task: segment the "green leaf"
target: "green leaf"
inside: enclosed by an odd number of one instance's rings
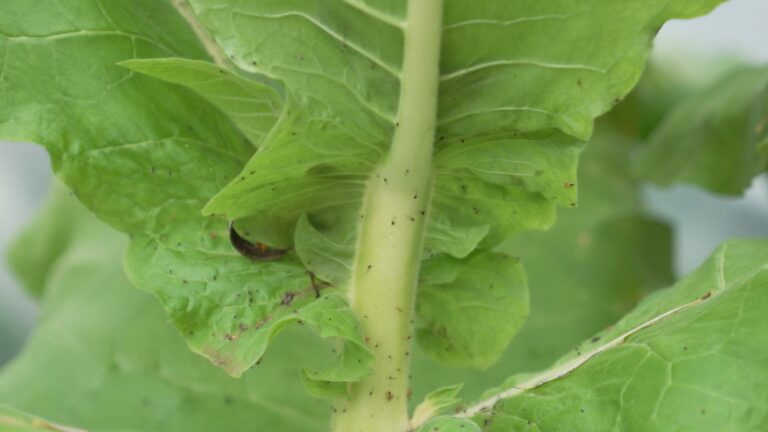
[[[443,416],[432,419],[418,429],[419,432],[481,432],[482,430],[477,424],[469,420]]]
[[[731,195],[739,195],[750,185],[754,176],[768,169],[768,67],[742,67],[732,71],[710,86],[693,94],[679,103],[665,118],[651,136],[648,147],[640,154],[635,169],[643,177],[661,185],[668,185],[679,182],[695,184],[714,192]]]
[[[0,404],[0,426],[4,432],[42,432],[46,431],[63,432],[84,432],[82,430],[60,425],[43,420]]]
[[[461,400],[457,397],[462,385],[453,385],[455,386],[444,387],[433,391],[426,396],[424,400],[415,408],[411,422],[412,426],[422,424],[424,419],[429,419],[446,411],[457,404]]]
[[[414,397],[418,399],[432,389],[459,381],[464,383],[463,398],[471,400],[516,372],[544,369],[568,350],[577,349],[580,342],[617,320],[651,290],[672,283],[670,228],[645,214],[637,181],[628,172],[629,158],[636,146],[634,142],[617,134],[614,118],[599,121],[597,131],[583,155],[579,173],[581,192],[579,208],[560,210],[557,223],[550,231],[523,233],[497,248],[503,252],[520,258],[525,267],[531,299],[530,316],[497,364],[483,372],[444,368],[432,361],[420,350],[416,351],[414,361]],[[422,282],[433,284],[448,283],[456,278],[458,268],[449,260],[429,260],[424,263],[421,276]]]
[[[204,97],[228,116],[246,137],[256,146],[260,145],[279,117],[283,108],[282,100],[276,89],[266,82],[263,83],[242,77],[227,69],[210,63],[178,58],[160,59],[130,60],[121,63],[121,65],[138,72],[187,87]]]
[[[481,369],[489,367],[497,361],[527,318],[529,305],[528,286],[519,260],[504,254],[487,252],[474,255],[464,260],[449,259],[456,272],[452,280],[420,284],[417,303],[417,315],[419,319],[416,329],[419,344],[431,357],[448,366],[461,366]],[[429,277],[429,268],[421,273]]]
[[[671,67],[667,62],[651,61],[635,89],[617,106],[603,117],[603,122],[609,122],[620,133],[630,139],[646,141],[673,107],[707,84],[700,83],[701,73],[694,76],[683,73],[680,69]],[[709,69],[717,66],[708,62]]]
[[[502,7],[491,1],[464,4],[446,3],[441,58],[441,70],[432,206],[392,224],[429,218],[425,249],[426,257],[449,255],[462,259],[478,248],[490,248],[525,229],[547,229],[554,221],[554,204],[576,206],[576,163],[582,143],[591,133],[593,118],[607,111],[630,90],[639,77],[654,33],[667,18],[693,16],[710,10],[718,1],[696,3],[684,1],[652,2],[638,7],[622,2],[613,5],[564,2],[543,5],[523,3]],[[233,218],[282,214],[297,220],[303,214],[335,214],[345,228],[330,226],[327,230],[349,233],[348,221],[356,221],[371,168],[383,159],[399,125],[397,117],[402,76],[405,1],[371,4],[354,1],[328,4],[294,1],[192,0],[191,5],[230,58],[239,68],[284,82],[288,99],[286,114],[273,129],[270,138],[235,179],[206,206],[206,212]],[[356,239],[346,236],[342,244],[322,236],[308,237],[307,224],[301,224],[296,239],[296,249],[303,262],[336,284],[347,281]],[[588,34],[592,28],[612,37],[550,39],[550,33]],[[518,40],[522,43],[498,45],[497,40]],[[319,245],[332,246],[317,253]]]
[[[124,231],[140,231],[151,223],[150,216],[163,207],[172,207],[175,202],[207,199],[234,176],[253,150],[225,117],[203,100],[184,89],[139,75],[115,63],[139,57],[178,56],[201,59],[206,56],[187,24],[168,3],[145,0],[129,3],[110,2],[104,5],[88,0],[76,0],[71,5],[73,16],[48,13],[57,7],[55,2],[46,0],[33,6],[24,1],[6,1],[0,19],[0,51],[5,59],[2,65],[3,81],[0,111],[0,135],[5,139],[41,143],[49,150],[55,171],[100,218]]]
[[[302,363],[320,367],[333,363],[332,344],[322,343],[306,331],[292,330],[275,346],[261,363],[238,380],[231,378],[202,358],[189,351],[184,341],[169,323],[162,309],[151,296],[132,287],[121,271],[121,256],[127,239],[97,221],[68,194],[58,192],[52,195],[53,202],[38,220],[47,221],[63,211],[76,211],[79,216],[60,228],[70,232],[70,242],[59,254],[48,273],[41,303],[40,322],[21,354],[0,372],[0,403],[37,415],[54,422],[86,429],[91,432],[124,431],[145,431],[184,432],[225,430],[233,432],[259,430],[282,431],[323,431],[327,429],[329,405],[304,394],[298,368]],[[15,412],[9,413],[0,408],[0,430],[7,430],[8,417],[19,419]],[[42,422],[21,417],[39,428],[18,430],[57,430]],[[35,233],[40,227],[34,224],[30,229]]]
[[[143,243],[135,239],[129,248],[126,265],[131,281],[138,286],[148,288],[161,295],[161,301],[170,309],[176,325],[194,350],[202,353],[233,376],[239,376],[263,356],[272,338],[291,323],[302,323],[322,337],[342,338],[348,342],[340,354],[350,358],[342,364],[350,366],[321,374],[317,372],[304,374],[308,380],[316,379],[344,383],[357,380],[366,374],[372,358],[365,346],[353,313],[342,296],[336,292],[324,292],[317,302],[310,277],[292,259],[263,263],[255,265],[241,257],[224,256],[188,251],[182,256],[151,241]],[[328,395],[336,395],[339,388],[335,387]],[[315,387],[312,392],[317,395],[322,391]],[[174,297],[172,289],[179,290]]]
[[[131,281],[158,297],[193,350],[204,354],[236,376],[255,362],[272,335],[288,320],[282,300],[307,289],[306,257],[289,255],[277,263],[254,263],[237,254],[227,240],[226,221],[245,218],[236,225],[249,239],[278,247],[289,247],[302,214],[333,242],[358,220],[365,188],[389,180],[372,178],[373,169],[386,158],[398,126],[403,59],[405,1],[366,3],[355,0],[325,4],[300,1],[195,0],[191,3],[234,65],[280,83],[283,111],[255,152],[246,135],[266,133],[269,122],[246,123],[235,104],[221,99],[237,82],[251,89],[264,85],[244,82],[254,76],[233,72],[221,85],[205,86],[193,77],[213,70],[195,61],[208,57],[191,27],[169,3],[147,0],[101,3],[90,0],[72,0],[70,14],[52,14],[59,4],[7,0],[0,15],[0,77],[0,138],[43,143],[51,153],[54,168],[80,199],[102,219],[133,237],[126,263]],[[583,141],[591,134],[592,121],[623,97],[637,81],[656,30],[669,18],[694,16],[710,10],[720,0],[651,0],[640,6],[626,0],[607,5],[600,1],[508,4],[489,0],[470,3],[445,2],[434,168],[433,205],[391,223],[408,223],[428,217],[425,257],[467,257],[476,249],[490,249],[523,229],[544,229],[554,222],[554,204],[575,205],[575,165]],[[170,58],[187,71],[170,77],[157,69],[159,60],[132,64],[170,80],[184,80],[188,88],[147,77],[117,64],[132,60]],[[270,120],[277,112],[272,102],[257,105]],[[310,298],[301,295],[293,307],[310,307]],[[573,34],[581,37],[551,39],[551,34]],[[361,335],[345,334],[353,346]],[[250,330],[236,337],[242,323]],[[520,43],[498,44],[498,40],[514,40]],[[299,255],[309,248],[296,244]]]
[[[337,287],[345,287],[351,277],[355,248],[353,242],[355,224],[347,224],[352,234],[341,238],[333,238],[340,236],[333,233],[324,233],[315,228],[304,214],[298,221],[295,233],[296,252],[306,267],[321,279],[328,282]]]
[[[549,132],[521,139],[520,135],[555,128],[582,139],[589,137],[593,118],[606,111],[629,91],[638,78],[654,32],[667,18],[692,16],[705,12],[719,2],[711,1],[692,6],[685,1],[655,2],[636,9],[623,5],[558,4],[501,8],[489,1],[465,5],[446,4],[443,40],[436,162],[438,175],[426,246],[428,253],[446,253],[463,258],[486,238],[486,247],[522,229],[547,228],[553,221],[553,210],[547,199],[575,206],[575,187],[575,167],[580,146],[576,141]],[[405,2],[370,5],[353,2],[319,6],[302,2],[260,2],[193,0],[193,7],[229,56],[241,68],[283,81],[293,98],[294,119],[278,124],[266,149],[253,157],[238,179],[225,189],[205,208],[208,212],[236,217],[268,213],[279,206],[282,213],[298,214],[362,199],[363,180],[384,152],[395,131],[402,57]],[[585,28],[599,28],[613,37],[599,40],[559,39],[556,44],[543,35],[566,31],[582,35]],[[495,40],[523,40],[527,43],[498,45]]]
[[[207,57],[189,25],[169,3],[145,0],[130,3],[77,0],[68,5],[74,15],[49,13],[58,7],[54,1],[33,4],[14,0],[5,2],[0,17],[0,52],[4,59],[0,67],[0,138],[41,143],[49,150],[55,172],[98,217],[133,237],[125,263],[130,278],[138,287],[155,294],[192,348],[237,377],[259,360],[271,338],[291,322],[302,321],[323,336],[350,338],[354,368],[324,375],[324,380],[343,383],[365,374],[357,365],[369,363],[350,309],[342,306],[342,297],[328,292],[328,299],[314,305],[310,279],[295,256],[273,263],[257,263],[240,256],[230,243],[226,220],[200,216],[203,205],[237,174],[252,153],[259,133],[267,133],[282,105],[276,92],[263,84],[226,72],[224,81],[205,82],[213,67],[197,60]],[[182,82],[203,95],[205,99],[182,87],[144,76],[117,64],[128,61],[131,66]],[[231,98],[236,86],[250,90],[247,106],[237,106]],[[136,63],[134,58],[184,57],[189,60],[146,60]],[[236,225],[240,230],[259,225],[247,219]],[[257,116],[259,122],[246,122],[245,114]],[[24,274],[31,273],[20,264],[16,266]],[[40,280],[33,282],[32,289],[39,289]],[[323,315],[323,303],[332,319]]]
[[[763,390],[768,382],[768,358],[764,349],[768,341],[768,319],[764,313],[768,301],[768,243],[760,240],[740,240],[726,243],[699,269],[672,287],[648,297],[633,311],[615,325],[598,334],[583,344],[580,352],[565,357],[550,369],[538,374],[510,378],[499,391],[468,409],[467,414],[489,431],[509,431],[533,427],[543,431],[556,430],[566,423],[572,430],[647,429],[714,431],[762,429],[768,420],[768,401]]]
[[[22,284],[25,289],[36,297],[43,295],[47,277],[56,261],[69,246],[73,237],[80,232],[79,223],[87,213],[82,207],[74,204],[75,200],[69,196],[69,190],[59,182],[53,182],[46,206],[35,218],[30,224],[35,229],[27,229],[15,238],[8,251],[7,259],[12,271]]]

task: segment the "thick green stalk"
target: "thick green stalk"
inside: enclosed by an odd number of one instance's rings
[[[375,355],[372,375],[350,387],[350,399],[337,402],[333,424],[335,432],[404,432],[408,426],[408,412],[410,355],[413,325],[415,292],[432,183],[432,158],[437,106],[440,44],[443,0],[410,0],[405,27],[405,45],[399,109],[394,137],[388,156],[370,177],[363,208],[357,253],[350,292],[350,302],[360,320],[369,346]]]

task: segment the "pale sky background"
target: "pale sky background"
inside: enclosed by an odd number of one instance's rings
[[[768,181],[764,175],[757,180],[743,199],[723,199],[691,187],[678,186],[665,190],[647,186],[645,193],[652,211],[675,226],[676,269],[679,274],[684,274],[697,266],[723,240],[733,237],[768,237]],[[50,180],[48,157],[42,149],[32,145],[5,143],[0,142],[0,341],[4,341],[0,349],[0,364],[20,345],[34,322],[36,310],[34,304],[19,288],[7,271],[4,255],[9,240],[18,232],[34,213],[41,203]],[[657,36],[654,58],[689,70],[705,79],[712,79],[717,70],[704,68],[694,59],[724,56],[754,63],[768,63],[768,0],[732,0],[719,7],[712,15],[689,21],[677,21],[667,24]]]

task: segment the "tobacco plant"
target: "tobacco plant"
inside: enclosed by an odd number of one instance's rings
[[[768,428],[768,318],[768,244],[755,239],[726,242],[701,268],[667,289],[650,292],[671,282],[668,227],[644,213],[633,174],[661,183],[691,181],[721,193],[740,193],[767,164],[766,68],[740,69],[713,87],[689,93],[654,75],[593,132],[594,120],[621,102],[639,81],[656,32],[667,20],[707,14],[720,0],[408,0],[37,0],[3,0],[0,10],[0,139],[44,144],[59,180],[44,211],[11,249],[11,264],[43,308],[40,325],[22,354],[0,374],[0,430],[177,431],[253,430],[354,432],[572,430],[762,430]],[[577,179],[577,165],[587,140],[589,144]]]

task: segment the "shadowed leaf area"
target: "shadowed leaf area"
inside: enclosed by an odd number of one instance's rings
[[[69,233],[69,242],[50,258],[50,271],[46,272],[39,324],[21,354],[0,372],[0,402],[50,421],[94,431],[249,431],[258,430],[321,431],[327,429],[328,404],[305,395],[297,368],[305,364],[326,364],[331,361],[333,344],[324,344],[303,329],[292,330],[261,363],[239,380],[230,377],[203,358],[190,351],[152,296],[132,287],[122,273],[121,257],[128,239],[98,221],[60,185],[51,196],[52,203],[15,245],[14,252],[23,251],[29,242],[42,241],[47,231],[38,229],[48,221],[70,214],[69,223],[59,227]],[[45,427],[45,423],[11,421],[20,415],[0,411],[0,431],[59,430]],[[39,429],[23,426],[36,425]]]
[[[304,372],[308,388],[315,395],[336,396],[367,372],[371,358],[344,297],[363,196],[373,169],[386,157],[396,131],[403,71],[405,1],[285,1],[195,0],[188,2],[211,37],[207,46],[220,46],[226,60],[214,65],[186,18],[169,1],[71,0],[65,8],[59,1],[4,0],[0,22],[0,138],[38,143],[48,148],[55,172],[96,216],[132,237],[125,262],[128,275],[134,285],[155,295],[192,349],[237,377],[262,358],[271,339],[290,322],[304,321],[322,336],[346,340],[339,352],[341,368]],[[432,206],[409,217],[427,219],[424,260],[458,259],[467,274],[435,285],[476,292],[481,285],[465,283],[483,257],[521,231],[549,228],[554,221],[555,206],[576,206],[576,169],[579,153],[592,131],[594,118],[608,111],[632,89],[641,73],[655,33],[667,19],[698,16],[711,10],[720,0],[580,1],[446,1],[441,36]],[[461,299],[437,294],[434,284],[420,300],[418,343],[441,364],[484,368],[498,360],[527,315],[527,288],[518,269],[495,280],[499,309],[484,322],[500,329],[492,339],[481,335],[481,326],[453,328],[446,315]],[[236,229],[250,240],[294,250],[278,261],[258,264],[239,255],[227,241],[227,221],[237,219]],[[307,294],[309,269],[335,285],[318,301]],[[318,255],[317,245],[337,244]],[[295,298],[289,309],[283,302],[286,296]],[[575,37],[552,38],[553,33]]]
[[[469,408],[468,413],[482,430],[496,432],[525,430],[556,431],[567,425],[572,431],[618,430],[694,430],[698,431],[763,430],[768,426],[768,397],[763,390],[768,383],[768,355],[763,348],[768,342],[768,243],[764,240],[734,240],[723,245],[698,269],[672,287],[651,295],[622,320],[582,344],[579,352],[566,356],[541,374],[526,374],[510,377],[500,389],[487,392],[482,402]],[[467,420],[443,418],[442,422],[453,427]]]
[[[637,143],[615,132],[616,122],[610,118],[599,122],[596,134],[583,155],[579,175],[582,187],[579,208],[560,210],[556,226],[545,233],[528,233],[520,235],[498,248],[520,258],[526,270],[531,300],[531,315],[499,362],[486,371],[476,372],[458,369],[441,368],[417,353],[414,376],[417,401],[423,396],[420,392],[437,386],[464,382],[463,398],[471,400],[513,373],[544,368],[568,350],[578,351],[580,342],[602,328],[613,323],[651,291],[672,282],[671,257],[671,235],[669,227],[644,213],[638,183],[628,174],[629,156]],[[639,113],[658,107],[637,106]]]
[[[642,177],[661,185],[668,186],[675,183],[690,183],[720,194],[740,195],[750,186],[752,178],[768,169],[768,67],[742,66],[733,69],[708,87],[693,92],[678,103],[649,138],[649,145],[640,154],[636,161],[634,168]]]

